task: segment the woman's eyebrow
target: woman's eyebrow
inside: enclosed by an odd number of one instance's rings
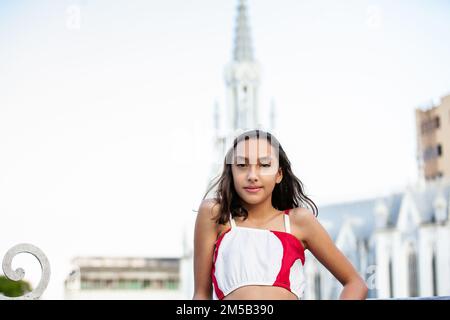
[[[268,156],[263,156],[265,157],[261,157],[257,160],[272,160],[272,157]],[[235,157],[238,159],[236,160],[248,160],[248,157],[240,156]]]

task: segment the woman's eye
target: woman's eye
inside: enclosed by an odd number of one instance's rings
[[[245,167],[248,165],[246,164],[236,164],[237,167]],[[260,164],[260,166],[265,167],[269,167],[272,165],[270,164]]]

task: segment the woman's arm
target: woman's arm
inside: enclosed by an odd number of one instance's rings
[[[297,208],[293,210],[293,219],[294,223],[302,233],[303,240],[306,244],[309,251],[316,257],[318,261],[328,269],[344,287],[339,299],[367,299],[368,287],[350,262],[335,245],[328,234],[311,211],[305,208]]]
[[[200,205],[195,224],[194,239],[194,291],[193,300],[208,300],[212,299],[212,288],[211,273],[214,245],[217,235],[217,227],[213,217],[218,206],[214,206],[215,202],[208,200],[204,200]]]

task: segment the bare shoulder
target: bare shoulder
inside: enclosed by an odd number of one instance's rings
[[[219,211],[220,205],[215,199],[209,198],[208,199],[204,199],[200,204],[199,210],[199,214],[201,210],[203,214],[205,212],[207,211],[211,213],[216,213]]]
[[[215,218],[220,210],[220,204],[213,199],[203,199],[200,205],[197,216],[196,223],[199,230],[212,232],[213,230],[217,234],[219,231],[219,225],[215,222]]]
[[[291,211],[292,222],[293,222],[300,227],[304,227],[308,224],[313,222],[316,218],[313,212],[309,209],[302,207],[296,207],[298,208],[293,208]]]
[[[318,222],[313,212],[309,209],[302,207],[294,208],[290,211],[290,216],[291,228],[292,232],[296,237],[300,239],[305,249],[307,249],[307,240],[309,232],[312,229],[311,226]]]

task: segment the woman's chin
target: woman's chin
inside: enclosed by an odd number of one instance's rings
[[[256,196],[241,196],[242,199],[245,203],[253,205],[256,204],[260,203],[262,201],[262,197],[258,195],[259,196],[254,195]]]

